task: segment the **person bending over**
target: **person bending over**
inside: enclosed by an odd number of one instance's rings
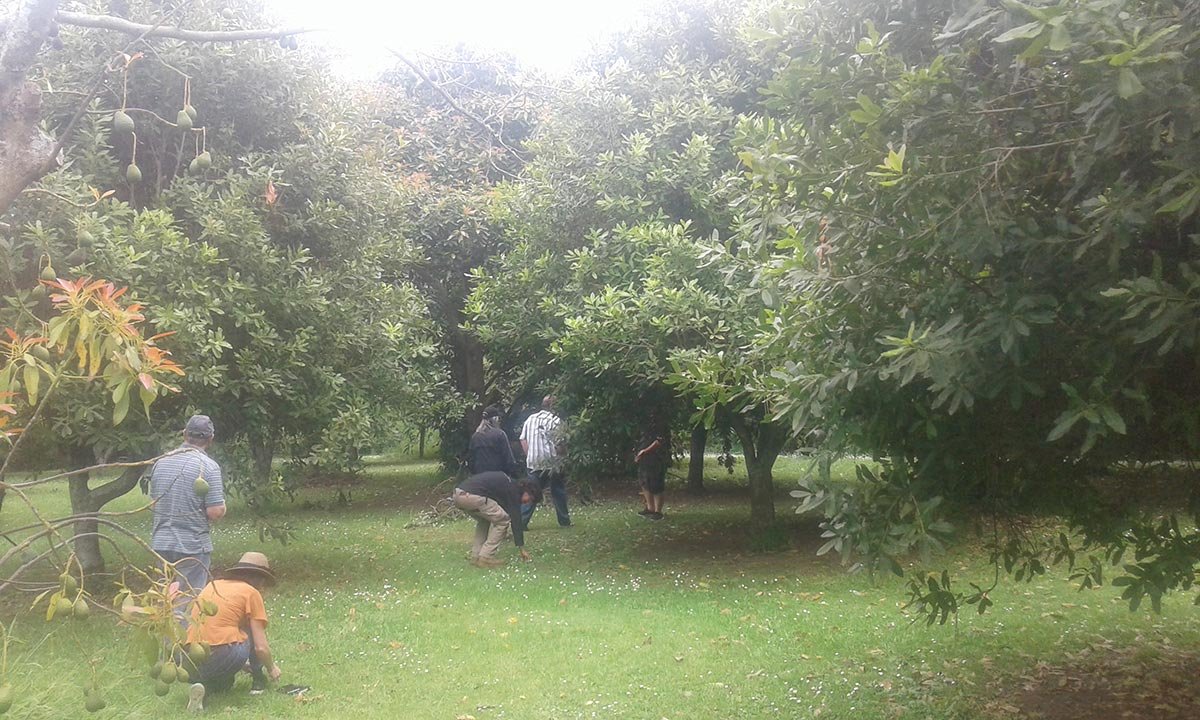
[[[514,541],[523,560],[529,560],[530,556],[525,549],[520,511],[523,504],[535,503],[541,500],[541,488],[529,479],[514,483],[504,472],[492,471],[472,475],[458,485],[453,492],[453,504],[477,521],[470,557],[471,564],[481,567],[497,567],[505,563],[497,557],[499,547],[511,529]]]
[[[266,632],[268,622],[262,592],[275,581],[266,555],[256,552],[246,552],[236,564],[226,570],[223,578],[214,580],[205,586],[193,604],[188,632],[189,643],[207,645],[207,658],[197,666],[187,655],[180,657],[180,664],[188,669],[190,677],[195,681],[189,688],[188,711],[201,712],[208,693],[226,691],[232,688],[238,672],[248,667],[252,680],[250,694],[255,695],[264,692],[267,680],[276,681],[280,676],[280,671],[273,658]]]

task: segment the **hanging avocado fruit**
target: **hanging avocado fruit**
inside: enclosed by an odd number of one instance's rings
[[[69,265],[77,265],[86,262],[88,256],[86,250],[79,248],[69,253],[65,258]]]
[[[166,696],[170,691],[170,686],[160,680],[155,682],[154,689],[154,695],[161,697]]]
[[[197,167],[202,170],[207,169],[211,166],[212,157],[209,151],[205,151],[196,156]]]
[[[87,248],[93,246],[95,241],[95,238],[91,232],[82,228],[77,231],[76,237],[78,246],[82,248]]]
[[[73,603],[72,613],[75,618],[79,620],[84,620],[88,618],[90,614],[90,609],[84,598],[80,597]]]
[[[177,114],[176,124],[179,130],[186,132],[192,130],[193,126],[193,119],[189,113],[185,109],[181,109]]]
[[[40,361],[48,363],[51,358],[49,350],[44,345],[35,345],[29,349],[30,354]]]
[[[36,302],[39,302],[45,298],[48,293],[46,287],[39,284],[30,292],[30,298]]]
[[[196,495],[202,497],[207,495],[210,489],[209,483],[201,477],[196,479],[193,486],[193,489]]]
[[[11,685],[7,683],[0,685],[0,715],[2,715],[10,709],[14,702],[13,695],[13,690]]]
[[[193,123],[197,120],[198,114],[195,108],[190,104],[185,104],[183,107],[183,111],[188,115]]]
[[[112,122],[113,131],[121,135],[133,133],[135,127],[134,121],[128,114],[121,110],[117,110],[113,115]]]
[[[57,276],[55,271],[52,266],[48,264],[44,267],[39,276],[42,281],[50,282],[56,280]]]
[[[142,174],[140,170],[135,164],[132,163],[127,166],[126,175],[127,182],[131,185],[135,185],[141,182],[142,178]]]
[[[199,164],[199,160],[198,157],[192,159],[188,165],[188,169],[189,173],[194,174],[200,174],[202,171]]]

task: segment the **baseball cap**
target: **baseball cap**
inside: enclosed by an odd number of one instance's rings
[[[212,438],[215,433],[214,425],[209,416],[197,414],[190,417],[185,426],[184,433],[187,435],[200,438]]]

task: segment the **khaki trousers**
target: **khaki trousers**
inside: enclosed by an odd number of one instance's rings
[[[471,560],[495,558],[500,545],[505,539],[510,529],[511,521],[509,515],[500,505],[490,498],[465,492],[456,488],[453,495],[453,501],[456,507],[475,518],[477,522],[471,553]]]

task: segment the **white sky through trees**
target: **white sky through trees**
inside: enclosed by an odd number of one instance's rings
[[[635,23],[656,0],[392,0],[267,0],[268,7],[286,25],[326,28],[330,31],[299,39],[325,46],[337,57],[336,68],[350,76],[367,76],[395,63],[384,47],[389,45],[409,54],[418,51],[432,52],[459,44],[513,54],[521,63],[554,73],[564,72],[586,53],[596,40]]]

